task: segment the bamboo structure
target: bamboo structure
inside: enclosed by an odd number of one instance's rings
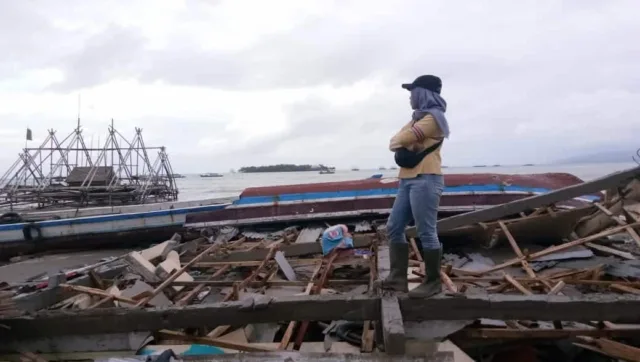
[[[88,147],[80,124],[69,134],[60,141],[55,130],[51,129],[42,143],[36,148],[25,147],[11,167],[0,178],[0,208],[35,207],[39,208],[104,206],[171,201],[177,200],[178,191],[169,157],[164,146],[156,147],[147,147],[144,142],[141,128],[135,128],[135,135],[129,141],[115,128],[112,121],[108,128],[108,134],[101,146],[94,148],[92,144]]]

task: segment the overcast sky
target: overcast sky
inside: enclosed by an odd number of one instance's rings
[[[76,122],[79,93],[85,139],[103,138],[112,117],[119,132],[133,137],[134,127],[142,127],[147,145],[166,145],[176,172],[226,171],[243,166],[282,163],[326,163],[340,168],[389,166],[394,162],[387,148],[389,137],[411,117],[407,92],[399,86],[422,74],[434,74],[443,78],[443,96],[447,101],[451,136],[442,150],[445,165],[544,163],[578,154],[622,149],[631,152],[640,145],[640,40],[640,1],[559,0],[547,1],[327,1],[241,1],[157,1],[46,1],[24,0],[0,2],[0,169],[13,162],[24,143],[25,128],[33,129],[35,146],[51,127],[63,134],[71,132]]]

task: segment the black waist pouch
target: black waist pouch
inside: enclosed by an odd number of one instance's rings
[[[414,152],[409,150],[405,148],[401,148],[395,151],[395,161],[398,166],[404,168],[413,168],[417,166],[426,156],[436,150],[443,143],[443,139],[435,144],[429,147],[422,151],[418,152]]]

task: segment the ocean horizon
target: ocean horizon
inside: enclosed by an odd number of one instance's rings
[[[202,177],[198,174],[183,174],[185,178],[176,179],[179,190],[179,201],[185,201],[238,196],[245,188],[282,185],[356,180],[368,178],[375,174],[380,174],[384,177],[396,177],[398,171],[390,169],[381,170],[375,169],[363,169],[356,171],[338,169],[332,174],[320,174],[316,171],[293,172],[253,173],[222,173],[223,177],[210,178]],[[469,174],[478,173],[513,174],[569,173],[585,181],[589,181],[607,174],[639,166],[634,161],[620,163],[568,164],[523,165],[448,167],[443,169],[444,174]]]

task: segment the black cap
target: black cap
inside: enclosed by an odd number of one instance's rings
[[[436,76],[432,75],[424,75],[418,77],[411,83],[406,84],[402,84],[402,88],[409,90],[416,88],[424,88],[430,90],[439,94],[442,88],[442,82],[440,78]]]

